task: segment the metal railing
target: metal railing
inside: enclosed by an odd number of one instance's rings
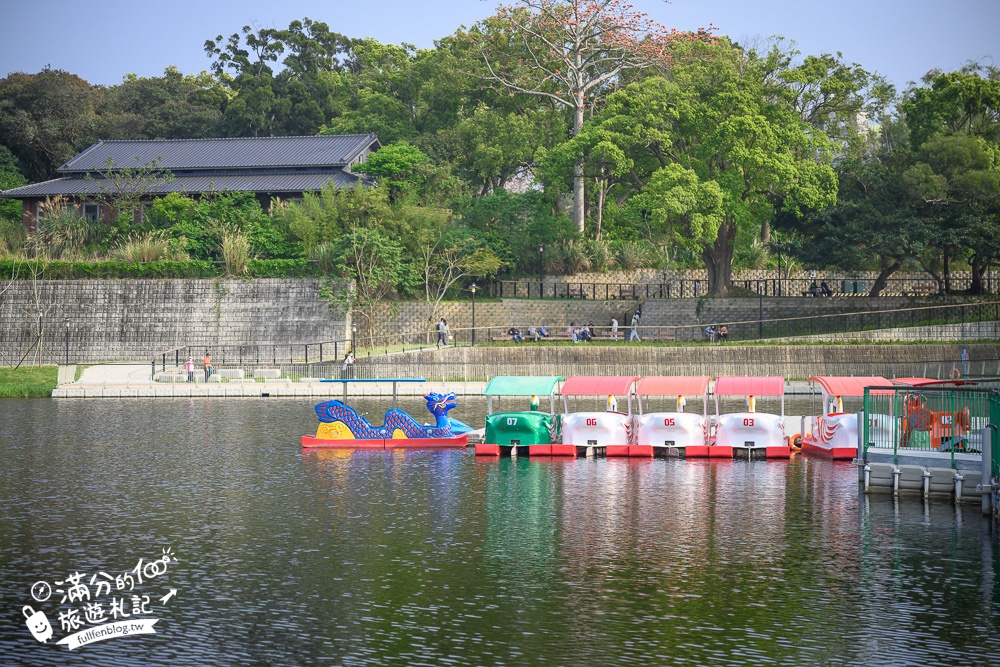
[[[159,366],[161,372],[183,368],[188,357],[194,358],[197,373],[202,372],[204,356],[209,353],[212,357],[212,364],[215,369],[253,367],[305,364],[306,365],[328,363],[341,359],[350,347],[350,340],[333,340],[298,344],[214,345],[184,345],[160,352],[154,355],[151,364],[154,377]]]
[[[490,286],[491,296],[503,298],[540,298],[610,300],[627,300],[704,297],[708,291],[707,279],[680,279],[646,283],[611,282],[552,281],[523,278],[512,280],[497,280]],[[817,274],[817,278],[769,278],[733,280],[733,285],[762,296],[775,297],[852,297],[867,296],[875,281],[870,278],[827,278]],[[940,294],[939,283],[929,278],[889,278],[879,296],[930,296]],[[952,278],[949,285],[951,293],[966,291],[971,287],[971,277],[962,276]],[[993,283],[991,273],[985,285],[987,293],[992,293]],[[830,292],[824,293],[820,286],[825,282]]]
[[[997,391],[1000,381],[994,379],[958,384],[948,382],[917,387],[867,387],[864,394],[863,459],[867,460],[869,449],[891,450],[896,464],[900,452],[931,452],[948,453],[951,467],[955,467],[955,454],[982,454],[982,430],[998,417],[996,403],[1000,395]]]

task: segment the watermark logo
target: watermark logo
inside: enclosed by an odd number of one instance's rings
[[[35,582],[29,591],[35,603],[47,603],[58,598],[55,618],[61,630],[69,634],[56,642],[72,650],[89,644],[119,637],[141,634],[155,634],[154,626],[160,619],[151,616],[156,606],[164,607],[177,593],[177,589],[167,588],[164,594],[158,597],[146,594],[146,590],[161,584],[171,564],[178,560],[169,549],[164,549],[161,557],[151,560],[140,559],[131,570],[115,576],[102,571],[90,576],[76,571],[51,584],[44,580]],[[53,627],[45,611],[25,604],[22,610],[28,630],[37,641],[47,643],[53,636]]]

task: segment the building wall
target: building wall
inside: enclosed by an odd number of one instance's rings
[[[150,359],[153,354],[184,345],[203,347],[298,344],[330,340],[345,340],[349,334],[349,318],[318,296],[321,281],[306,279],[206,280],[20,281],[13,283],[0,299],[0,365],[16,363],[30,349],[37,337],[41,320],[43,363],[64,362],[67,318],[69,322],[69,356],[72,363]]]

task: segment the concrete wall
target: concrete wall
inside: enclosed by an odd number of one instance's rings
[[[38,281],[14,282],[0,298],[0,364],[15,364],[36,340],[41,312],[44,364],[65,361],[66,318],[69,322],[71,363],[128,360],[148,360],[154,353],[182,345],[205,347],[263,344],[284,344],[347,339],[350,331],[348,318],[318,297],[320,280],[298,279],[204,280]]]
[[[912,345],[746,346],[649,347],[645,346],[584,344],[568,346],[527,343],[516,346],[481,348],[448,348],[359,358],[356,369],[359,377],[426,377],[433,380],[482,380],[498,375],[758,375],[779,375],[798,380],[815,375],[845,375],[899,377],[948,377],[953,367],[961,370],[962,344]],[[1000,344],[969,344],[970,375],[1000,375]]]

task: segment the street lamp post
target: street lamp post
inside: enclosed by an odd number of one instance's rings
[[[65,364],[69,366],[69,337],[70,321],[68,318],[64,320],[65,324]]]
[[[540,287],[539,298],[542,298],[544,295],[543,272],[543,259],[544,245],[539,244],[538,248],[539,258],[538,270],[539,274],[539,281]]]
[[[472,295],[472,325],[471,342],[471,346],[475,346],[476,332],[475,309],[475,297],[477,289],[477,285],[473,282],[470,288]]]
[[[357,329],[356,324],[352,322],[352,338],[351,353],[357,356],[356,341]]]

